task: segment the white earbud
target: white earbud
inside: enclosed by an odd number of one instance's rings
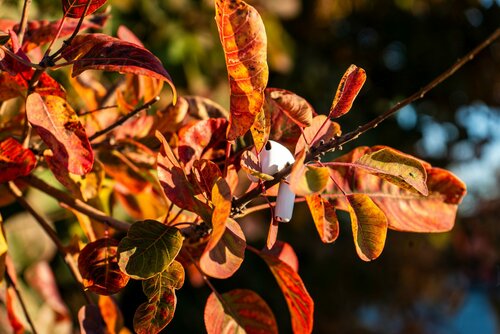
[[[279,143],[271,140],[269,140],[266,145],[259,154],[259,158],[261,166],[261,172],[269,175],[273,175],[287,166],[287,164],[293,164],[295,160],[293,155],[286,147]],[[274,211],[275,219],[280,222],[289,222],[292,218],[295,196],[288,184],[288,183],[282,180],[280,183]]]

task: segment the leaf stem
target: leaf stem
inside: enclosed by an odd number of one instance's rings
[[[10,275],[9,270],[5,270],[5,276],[7,284],[7,285],[12,287],[19,301],[20,305],[27,320],[30,326],[33,333],[33,334],[37,334],[37,332],[33,322],[27,310],[26,304],[25,303],[17,286],[17,284],[12,278]]]
[[[18,33],[18,37],[20,45],[22,45],[24,37],[27,27],[29,12],[32,0],[24,0],[24,1],[21,18],[20,25]]]
[[[29,185],[47,194],[56,199],[60,202],[78,211],[99,222],[106,224],[120,231],[128,231],[131,225],[131,224],[121,221],[107,215],[103,212],[78,199],[76,199],[62,191],[51,186],[42,180],[32,175],[30,175],[22,179],[24,181]]]
[[[153,105],[160,99],[159,96],[154,97],[154,98],[147,102],[143,105],[135,109],[129,113],[119,119],[115,122],[104,129],[99,131],[95,133],[91,136],[89,137],[89,141],[93,141],[97,138],[108,133],[117,127],[121,125],[134,116],[140,112],[146,109],[148,109]]]
[[[500,28],[497,28],[493,33],[477,46],[461,58],[445,71],[436,77],[422,88],[410,96],[398,102],[389,109],[386,112],[354,130],[339,137],[335,137],[323,144],[311,148],[310,152],[305,156],[305,163],[314,160],[318,157],[327,152],[342,149],[342,145],[355,139],[369,130],[374,128],[379,124],[394,114],[402,108],[422,98],[430,91],[450,77],[457,71],[477,56],[483,50],[490,45],[500,37]],[[260,188],[255,188],[233,202],[234,213],[240,209],[259,196],[261,192]],[[288,166],[274,175],[274,180],[264,182],[264,187],[269,188],[278,183],[291,172],[292,166]]]

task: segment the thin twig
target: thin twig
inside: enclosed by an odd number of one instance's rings
[[[12,287],[19,301],[20,305],[27,320],[30,326],[33,333],[33,334],[37,334],[34,324],[29,314],[25,303],[15,282],[10,275],[9,270],[5,270],[5,276],[7,284],[7,285]]]
[[[62,191],[51,186],[42,180],[32,175],[22,178],[27,184],[43,192],[56,199],[60,202],[82,213],[99,222],[106,224],[120,231],[128,231],[131,225],[130,224],[116,219],[107,215],[103,212],[78,199],[76,199]]]
[[[152,99],[140,107],[137,108],[132,111],[104,129],[97,132],[88,138],[91,142],[92,141],[99,137],[108,133],[117,127],[121,125],[134,116],[140,112],[144,110],[148,109],[160,99],[158,96],[157,96]]]
[[[32,215],[42,228],[56,246],[60,255],[62,256],[74,279],[80,286],[82,294],[85,299],[87,304],[93,304],[92,300],[86,291],[82,283],[80,275],[73,260],[64,247],[60,241],[59,238],[48,222],[25,200],[20,189],[12,182],[8,182],[8,189],[13,196],[15,197],[17,202],[26,210]]]
[[[383,114],[375,118],[371,121],[353,131],[339,137],[335,137],[331,140],[310,149],[309,153],[306,155],[305,162],[309,162],[327,152],[335,150],[340,150],[344,144],[353,140],[369,130],[374,128],[379,124],[394,114],[402,108],[422,98],[430,91],[450,77],[457,71],[470,61],[479,53],[500,37],[500,28],[498,28],[492,34],[476,47],[455,63],[448,69],[434,79],[418,91],[407,98],[397,103]],[[261,192],[260,188],[255,188],[233,202],[234,212],[238,212],[238,209],[243,207],[251,201],[259,196]],[[268,189],[279,182],[291,172],[293,166],[288,166],[274,175],[274,180],[264,182],[265,189]]]
[[[37,70],[41,70],[44,68],[38,64],[32,63],[22,58],[3,45],[0,45],[0,49],[16,60],[17,62],[21,63],[26,66],[29,67],[33,68]]]
[[[22,45],[24,37],[27,27],[29,12],[30,6],[32,1],[30,0],[24,0],[20,24],[18,34],[18,38],[20,45]]]

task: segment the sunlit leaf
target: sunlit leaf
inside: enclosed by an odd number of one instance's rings
[[[278,333],[277,324],[273,313],[265,301],[256,293],[250,290],[237,289],[228,292],[221,295],[224,301],[222,303],[214,293],[210,295],[205,306],[204,318],[206,329],[209,334],[216,334],[220,333],[233,334],[239,333],[256,334],[267,334]]]
[[[83,285],[88,289],[96,293],[104,295],[108,295],[116,293],[126,286],[130,278],[121,271],[118,265],[117,252],[118,241],[110,238],[102,238],[88,244],[82,249],[78,258],[78,267],[83,279]]]
[[[339,223],[335,212],[335,208],[327,201],[323,200],[320,194],[313,194],[305,197],[314,222],[321,240],[325,243],[330,243],[334,242],[337,238],[339,234]]]
[[[258,158],[252,150],[245,150],[242,154],[240,163],[243,170],[248,174],[259,179],[267,181],[275,179],[270,175],[264,173],[259,170],[261,170]]]
[[[365,261],[370,261],[379,257],[384,247],[386,238],[388,225],[387,218],[382,210],[371,200],[369,196],[362,194],[352,194],[346,196],[349,203],[349,211],[356,250],[360,258]]]
[[[303,98],[299,96],[292,92],[286,90],[280,89],[269,89],[269,95],[273,101],[291,120],[301,127],[307,127],[312,125],[314,110],[312,106]]]
[[[8,245],[6,241],[4,233],[3,220],[3,219],[0,213],[0,283],[3,282],[4,277],[6,268],[6,257],[8,249]]]
[[[146,220],[134,223],[130,228],[126,237],[121,240],[118,246],[119,260],[118,264],[123,272],[136,279],[148,279],[165,270],[172,263],[179,252],[182,245],[183,238],[178,228],[170,227],[153,220]]]
[[[28,96],[26,103],[26,111],[28,120],[53,153],[52,159],[52,165],[57,168],[61,168],[74,174],[81,175],[87,174],[91,170],[94,158],[93,152],[87,137],[85,131],[76,114],[67,101],[59,97],[50,95],[42,97],[37,93],[33,93]]]
[[[343,76],[337,90],[335,97],[331,106],[330,111],[329,117],[333,118],[337,118],[347,113],[351,108],[354,100],[358,94],[366,80],[366,74],[364,69],[360,68],[355,65],[351,65],[347,70]]]
[[[268,82],[267,49],[267,39],[263,22],[256,9],[240,0],[216,0],[216,21],[222,46],[225,54],[231,92],[230,101],[230,123],[227,133],[228,140],[233,140],[245,134],[254,123],[255,118],[262,108],[264,100],[264,90]]]
[[[241,228],[235,220],[230,218],[226,220],[226,227],[222,236],[215,245],[210,245],[211,249],[206,248],[200,259],[200,266],[205,274],[217,278],[227,278],[233,275],[239,268],[243,261],[246,245],[245,237]]]
[[[115,150],[101,150],[98,154],[98,159],[103,165],[105,172],[119,183],[130,192],[134,194],[137,194],[144,190],[149,184],[148,179],[143,174],[140,169],[131,162],[121,153]]]
[[[275,258],[277,258],[281,261],[285,263],[289,266],[297,273],[299,265],[297,256],[291,245],[285,242],[278,240],[271,249],[267,248],[262,250],[263,253]]]
[[[329,173],[328,168],[322,167],[308,166],[304,164],[305,155],[305,151],[301,151],[294,164],[290,176],[290,187],[295,194],[301,196],[309,195],[320,192],[325,189],[326,186],[329,179]]]
[[[176,304],[176,300],[175,289],[179,289],[183,285],[185,273],[182,265],[175,260],[166,270],[156,275],[149,279],[143,281],[143,290],[149,301],[142,304],[136,310],[133,321],[134,330],[139,334],[155,334],[162,330],[172,319],[174,315]]]
[[[106,324],[101,314],[98,306],[94,305],[83,305],[78,312],[78,320],[80,327],[80,334],[103,334],[107,333]]]
[[[314,303],[297,272],[289,265],[279,259],[279,258],[268,253],[261,252],[259,255],[263,258],[271,270],[277,281],[283,293],[289,309],[292,323],[292,329],[295,334],[303,334],[311,333],[313,328],[313,321]]]
[[[15,289],[10,285],[7,289],[5,298],[6,300],[6,310],[7,316],[11,329],[14,334],[25,334],[25,328],[23,324],[16,313],[14,303],[16,299]]]
[[[269,139],[271,128],[271,116],[268,108],[262,108],[255,118],[254,122],[250,128],[255,148],[256,152],[260,152],[266,143]]]
[[[136,220],[157,219],[162,216],[165,215],[168,209],[168,203],[162,192],[160,184],[155,183],[151,183],[139,193],[135,193],[135,194],[120,186],[114,187],[114,193],[115,197],[120,203],[129,215]]]
[[[119,72],[147,76],[167,82],[173,90],[173,100],[176,101],[176,90],[170,76],[164,68],[160,60],[156,57],[148,50],[133,43],[128,42],[103,34],[81,34],[76,37],[68,48],[63,53],[64,58],[69,61],[73,61],[73,65],[72,76],[76,76],[85,71],[91,69],[95,70]]]
[[[317,143],[321,141],[327,142],[331,139],[341,134],[340,126],[336,123],[331,121],[324,115],[319,115],[314,117],[311,125],[303,130],[303,134],[298,140],[295,149],[295,153],[298,153],[306,148],[313,146]]]
[[[424,167],[419,160],[390,148],[384,148],[363,156],[354,163],[371,168],[368,171],[398,186],[408,190],[414,189],[422,194],[422,195],[427,196],[428,192],[426,183],[427,175]]]
[[[11,137],[8,137],[0,143],[0,183],[10,181],[22,176],[26,176],[32,171],[36,164],[36,158],[32,151],[23,147],[21,144]]]
[[[104,296],[100,295],[98,301],[98,306],[100,310],[101,315],[106,325],[107,330],[111,333],[119,333],[124,326],[124,321],[123,316],[114,298],[110,296]]]
[[[211,199],[214,206],[212,217],[212,235],[207,246],[207,250],[210,250],[214,248],[222,237],[225,232],[226,222],[229,217],[231,212],[232,198],[231,191],[226,181],[221,177],[217,179],[217,180],[213,186],[211,194]]]
[[[95,12],[106,3],[106,0],[62,0],[63,12],[67,17],[74,18],[79,18],[84,15],[87,16]],[[90,1],[89,9],[85,11],[88,1]]]

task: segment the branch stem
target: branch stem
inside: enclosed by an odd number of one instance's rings
[[[12,278],[10,275],[9,270],[5,270],[5,276],[7,284],[7,285],[12,287],[19,301],[20,305],[33,333],[33,334],[37,334],[37,332],[33,322],[27,310],[27,308],[23,298],[17,286],[17,283]]]
[[[26,33],[27,26],[29,13],[29,8],[30,10],[32,0],[24,0],[20,24],[19,28],[18,37],[20,45],[22,45],[25,33]]]

